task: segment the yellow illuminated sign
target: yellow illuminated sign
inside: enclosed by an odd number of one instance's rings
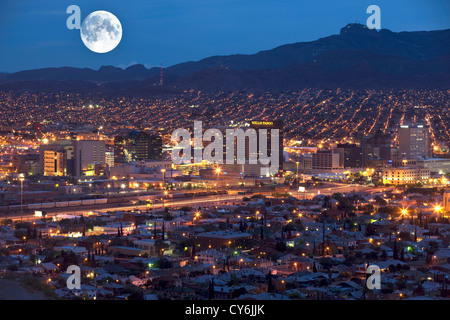
[[[252,121],[251,124],[254,125],[263,125],[272,126],[273,124],[273,122],[271,121]]]

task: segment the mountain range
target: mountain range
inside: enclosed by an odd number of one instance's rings
[[[386,29],[372,30],[361,24],[349,24],[340,30],[339,35],[333,35],[309,42],[301,42],[283,45],[273,49],[247,55],[239,54],[223,56],[213,56],[197,61],[184,62],[164,69],[164,85],[159,85],[160,68],[147,68],[139,64],[123,69],[111,66],[103,66],[97,69],[66,67],[29,70],[8,74],[0,73],[0,90],[30,91],[53,91],[70,90],[78,92],[92,92],[109,94],[146,95],[174,93],[189,89],[209,91],[249,90],[258,91],[298,90],[305,87],[326,88],[380,89],[421,88],[450,89],[450,29],[445,30],[412,32],[392,32]]]

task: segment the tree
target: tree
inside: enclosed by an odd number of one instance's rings
[[[239,231],[242,232],[245,230],[244,227],[242,219],[241,218],[239,225]]]
[[[166,258],[162,258],[157,261],[156,262],[156,267],[160,269],[167,269],[172,268],[173,265],[171,261]]]
[[[269,272],[266,278],[267,278],[268,283],[268,287],[267,292],[270,293],[274,292],[274,286],[272,280],[272,274],[273,273]]]
[[[161,239],[157,239],[155,242],[155,248],[158,253],[159,256],[161,256],[162,250],[166,248],[166,246],[165,242]]]
[[[289,223],[285,225],[282,229],[284,232],[288,232],[289,236],[291,236],[291,232],[296,231],[296,228],[294,224],[293,223]]]
[[[434,242],[430,242],[426,249],[426,254],[427,252],[426,258],[426,262],[427,264],[431,264],[432,262],[433,256],[436,251],[437,251],[439,246],[438,243],[433,241]]]
[[[365,234],[366,237],[368,237],[372,236],[377,235],[376,229],[378,228],[376,226],[372,224],[368,224],[366,227]]]
[[[209,282],[209,291],[208,300],[213,300],[215,299],[214,284],[214,279],[211,279]]]
[[[397,244],[397,240],[396,238],[394,242],[393,255],[393,259],[397,260],[398,258],[398,249]]]
[[[284,241],[281,241],[277,242],[277,243],[275,247],[276,250],[282,252],[286,251],[287,249],[286,245]]]
[[[401,254],[400,259],[403,263],[405,261],[404,250],[403,248],[399,249],[401,250]]]

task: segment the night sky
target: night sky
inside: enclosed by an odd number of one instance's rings
[[[115,65],[123,68],[139,62],[147,67],[159,66],[161,60],[168,66],[185,61],[198,60],[212,55],[249,54],[289,43],[314,40],[333,34],[338,34],[340,29],[348,23],[357,22],[365,24],[369,14],[365,13],[368,6],[374,4],[381,8],[381,27],[395,31],[439,30],[450,28],[450,1],[446,0],[308,0],[119,0],[41,0],[37,1],[11,0],[0,0],[0,72],[11,72],[37,68],[67,66],[97,68],[103,65]],[[66,26],[67,15],[66,8],[72,4],[80,6],[82,20],[90,13],[97,10],[108,10],[120,19],[123,30],[122,42],[113,51],[103,54],[94,53],[87,49],[81,41],[79,30],[69,30]]]

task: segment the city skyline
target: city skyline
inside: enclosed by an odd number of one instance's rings
[[[166,317],[188,315],[278,317],[295,315],[283,301],[297,301],[289,305],[298,311],[302,301],[339,300],[450,300],[450,39],[449,2],[439,1],[319,1],[181,0],[88,1],[48,0],[32,4],[19,0],[0,3],[0,200],[0,300],[142,300],[152,310],[163,311]],[[381,8],[381,28],[375,27],[380,17],[374,12],[374,24],[365,22],[369,5]],[[74,16],[80,7],[82,21],[68,21],[65,9],[69,4]],[[2,71],[64,65],[76,67],[34,69],[6,74]]]
[[[75,30],[68,30],[64,24],[68,16],[66,9],[73,2],[48,0],[34,4],[23,1],[4,1],[1,9],[3,25],[0,34],[0,42],[9,44],[0,51],[1,62],[0,72],[13,72],[38,68],[67,66],[97,68],[103,65],[111,65],[124,68],[139,63],[149,67],[159,67],[162,59],[165,66],[171,66],[182,62],[202,59],[210,56],[236,54],[251,54],[286,44],[313,40],[337,33],[339,29],[349,23],[359,22],[364,24],[369,16],[366,12],[367,7],[373,3],[369,1],[318,2],[313,4],[294,1],[285,1],[274,6],[271,1],[266,1],[255,6],[249,1],[222,1],[213,3],[202,1],[186,2],[174,0],[167,3],[139,1],[140,10],[133,10],[120,2],[102,1],[78,1],[82,19],[89,13],[96,10],[107,10],[117,13],[124,26],[124,36],[120,45],[108,54],[96,54],[87,50],[81,42],[79,32]],[[445,1],[435,0],[425,4],[418,1],[403,1],[391,2],[382,0],[377,3],[382,11],[382,27],[396,32],[405,31],[424,31],[449,29],[450,25],[447,18],[450,11],[450,7]],[[26,58],[30,53],[35,58],[31,61]]]

